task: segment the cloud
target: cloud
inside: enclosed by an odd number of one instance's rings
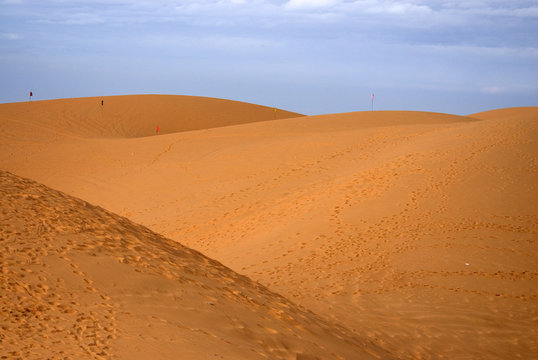
[[[501,2],[489,1],[468,1],[456,5],[448,3],[441,7],[442,11],[454,14],[459,14],[467,16],[480,16],[503,17],[514,17],[529,18],[538,17],[538,6],[531,4],[527,1],[520,1]]]
[[[313,11],[322,12],[331,12],[332,14],[347,15],[351,16],[363,14],[392,15],[403,15],[415,13],[430,13],[431,9],[426,5],[420,4],[416,4],[412,1],[376,0],[357,0],[353,1],[335,0],[290,0],[282,5],[285,10],[289,10],[309,12]]]
[[[432,9],[428,5],[417,4],[411,1],[391,1],[369,0],[362,1],[355,1],[348,4],[356,13],[373,14],[402,15],[417,13],[423,13],[421,14],[431,13]]]
[[[0,33],[0,37],[9,40],[17,40],[21,38],[22,37],[18,34],[14,33],[2,33],[1,35]]]
[[[481,90],[482,92],[490,94],[499,94],[505,92],[506,90],[505,88],[498,86],[491,86],[487,87],[483,87]]]
[[[150,47],[166,48],[175,47],[179,47],[183,49],[187,49],[192,52],[196,52],[202,50],[215,50],[233,52],[236,54],[243,52],[251,52],[260,49],[275,49],[283,46],[281,41],[241,35],[229,35],[207,34],[205,35],[188,36],[182,35],[154,36],[143,36],[136,39],[137,43]]]
[[[431,27],[437,29],[447,26],[481,26],[488,20],[500,27],[499,18],[507,17],[530,19],[538,18],[538,6],[527,0],[499,1],[470,0],[463,2],[451,0],[268,0],[178,0],[171,1],[159,0],[71,0],[49,0],[44,2],[33,1],[31,6],[23,6],[30,15],[40,22],[56,22],[66,24],[116,24],[178,22],[209,25],[222,25],[227,26],[258,22],[262,27],[269,23],[280,24],[294,24],[299,18],[303,24],[308,21],[314,26],[318,20],[331,21],[341,27],[360,28],[362,24],[381,24],[387,29],[404,27],[419,28]],[[6,3],[18,3],[22,4],[22,0],[2,0]]]
[[[491,46],[455,45],[417,45],[413,47],[423,50],[427,52],[436,53],[446,56],[457,54],[459,56],[464,56],[468,57],[471,56],[475,58],[507,58],[530,59],[538,60],[538,48],[530,47],[505,47],[499,46],[495,47]]]
[[[299,9],[316,9],[329,7],[338,3],[338,0],[290,0],[282,6],[286,9],[292,10]]]

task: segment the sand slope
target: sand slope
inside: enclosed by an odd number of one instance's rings
[[[515,108],[509,108],[493,110],[477,113],[469,115],[469,117],[482,120],[517,120],[528,119],[536,120],[536,115],[537,107],[517,107]]]
[[[217,262],[117,215],[31,181],[0,170],[0,237],[2,242],[0,283],[1,289],[0,356],[11,358],[33,358],[214,359],[257,359],[374,358],[391,356],[372,345],[353,337],[349,332],[327,323],[245,277],[237,274]]]
[[[283,110],[247,103],[213,98],[190,96],[160,95],[133,95],[121,96],[94,97],[54,100],[0,104],[1,123],[0,128],[5,136],[9,133],[19,138],[24,127],[24,134],[55,139],[62,136],[89,137],[115,137],[128,138],[155,135],[157,126],[160,126],[160,135],[183,131],[218,127],[260,121],[294,117],[303,115]]]
[[[528,358],[538,352],[538,254],[536,240],[538,229],[538,162],[538,107],[496,110],[467,117],[422,112],[369,112],[325,115],[254,123],[134,139],[79,139],[63,137],[41,139],[25,128],[11,130],[21,136],[0,135],[0,167],[36,180],[112,210],[199,251],[252,278],[333,322],[345,326],[361,338],[369,338],[401,358],[472,358],[483,359]]]

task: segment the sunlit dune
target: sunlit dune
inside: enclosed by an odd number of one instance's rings
[[[183,131],[204,129],[260,121],[302,116],[303,115],[275,108],[235,101],[212,98],[191,96],[153,95],[135,95],[131,96],[116,96],[80,98],[1,104],[3,122],[1,130],[4,134],[11,133],[15,136],[20,136],[22,128],[32,133],[55,138],[60,136],[113,138],[113,137],[126,138],[141,137],[155,135],[159,126],[159,134],[166,134]],[[7,126],[5,119],[9,121],[10,126]]]
[[[217,358],[250,359],[285,358],[309,359],[324,358],[385,358],[390,355],[368,342],[360,340],[348,331],[326,322],[249,279],[234,272],[217,262],[115,214],[34,182],[0,170],[0,217],[2,245],[1,304],[2,356],[14,358],[57,358],[194,359]]]
[[[369,352],[404,359],[427,358],[464,358],[483,359],[532,358],[538,351],[538,201],[538,107],[503,109],[465,116],[407,111],[376,111],[307,116],[241,103],[184,97],[197,129],[177,125],[179,108],[165,106],[161,116],[171,122],[159,122],[168,134],[155,134],[156,120],[133,109],[142,97],[115,97],[117,116],[110,116],[104,126],[103,115],[73,104],[90,99],[58,100],[46,110],[23,110],[39,103],[0,104],[0,168],[88,201],[129,219],[129,226],[151,233],[134,222],[148,227],[160,241],[172,246],[165,236],[205,255],[181,247],[193,259],[213,258],[232,270],[207,259],[224,274],[236,274],[240,286],[227,288],[274,300],[272,291],[282,295],[295,316],[307,316],[314,329],[329,327],[324,353],[311,343],[321,344],[322,334],[295,320],[312,335],[286,346],[259,345],[266,334],[262,330],[239,344],[240,333],[232,324],[228,329],[215,312],[215,329],[198,326],[211,335],[196,333],[195,344],[214,344],[231,334],[228,356],[248,357],[242,350],[251,348],[271,358],[286,358],[301,353],[323,359],[340,347],[339,338],[352,342],[339,353],[346,359],[364,358]],[[166,330],[166,313],[151,313],[163,321],[156,333],[141,327],[147,313],[135,300],[107,295],[123,306],[140,325],[136,332],[149,339]],[[153,250],[145,243],[142,255],[130,248],[129,269],[144,269],[144,263],[161,264],[161,256],[146,259]],[[201,319],[191,316],[194,302],[203,303],[206,289],[191,299],[179,315],[189,318],[191,329]],[[95,279],[101,279],[97,260],[82,254],[79,266],[94,267]],[[225,276],[202,280],[203,270],[190,275],[214,290]],[[122,357],[126,338],[119,335],[106,344]],[[143,300],[169,309],[168,298],[151,295]],[[263,321],[262,327],[291,335],[293,329]],[[122,241],[121,230],[106,227],[100,234]],[[167,279],[163,285],[154,285],[148,293],[157,293],[161,287],[172,293],[177,290]],[[57,216],[53,208],[34,211],[36,219]],[[230,307],[252,306],[220,294]],[[208,121],[208,109],[230,120]],[[126,265],[117,260],[107,260],[110,272]],[[135,282],[145,272],[117,275]],[[254,326],[265,309],[252,309]],[[100,223],[93,216],[104,216],[104,210],[99,209],[87,222]],[[65,103],[78,118],[59,110]],[[103,279],[103,292],[113,292],[111,285]],[[4,214],[18,207],[2,203]],[[293,303],[316,314],[304,315]],[[152,104],[172,99],[153,97]],[[266,321],[276,321],[267,309]],[[75,130],[68,123],[85,124]],[[95,250],[106,245],[96,240]],[[37,278],[29,273],[25,280]],[[105,98],[105,107],[113,100]]]

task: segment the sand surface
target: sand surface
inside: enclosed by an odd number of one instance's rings
[[[85,358],[164,359],[197,359],[346,358],[357,357],[373,359],[390,355],[346,330],[324,321],[253,281],[194,251],[115,214],[29,180],[0,170],[0,217],[2,245],[1,302],[1,351],[3,358],[54,358],[77,359]]]
[[[303,115],[275,108],[235,101],[213,98],[189,96],[155,95],[135,95],[133,96],[120,96],[94,97],[2,104],[2,118],[10,120],[8,128],[5,121],[2,125],[2,132],[18,137],[22,127],[34,132],[40,131],[42,136],[67,136],[75,138],[129,138],[155,135],[158,125],[160,134],[165,134],[183,131],[204,129],[252,122],[302,116]]]
[[[186,304],[180,315],[220,339],[230,334],[231,347],[221,346],[224,358],[251,358],[252,353],[271,358],[293,358],[301,352],[324,359],[335,351],[312,347],[324,338],[324,349],[340,349],[344,359],[367,358],[369,353],[398,358],[481,359],[532,358],[538,351],[538,143],[538,108],[512,108],[464,116],[417,112],[364,112],[303,117],[290,112],[288,119],[274,120],[275,109],[206,98],[180,97],[176,99],[193,113],[187,122],[180,109],[169,115],[168,134],[155,135],[156,118],[151,115],[155,103],[168,102],[168,109],[175,109],[174,97],[135,97],[104,98],[104,106],[117,100],[116,114],[103,125],[102,116],[78,104],[94,98],[0,105],[0,168],[34,180],[112,211],[224,264],[235,272],[265,287],[248,287],[249,294],[272,297],[274,291],[290,301],[290,316],[301,314],[294,303],[312,312],[312,327],[301,325],[311,337],[297,333],[302,342],[279,346],[259,344],[292,330],[281,324],[270,326],[277,334],[261,332],[240,344],[241,334],[216,325],[205,329],[203,319],[188,315],[195,306]],[[159,296],[143,296],[163,288],[171,293],[183,291],[182,285],[166,284],[146,288],[134,279],[126,293],[134,289],[149,303],[172,306]],[[120,335],[109,341],[109,354],[124,358],[129,339],[148,352],[152,343]],[[126,279],[132,276],[117,269],[125,247],[107,251],[108,276]],[[192,352],[203,344],[217,344],[215,337],[196,332],[196,340],[175,339],[192,345]],[[134,254],[129,266],[135,268],[161,260],[144,258],[154,250],[145,247],[142,253]],[[99,263],[84,255],[77,255],[75,264],[99,271]],[[142,320],[148,314],[133,304],[129,314]],[[253,320],[271,316],[262,309],[251,309]],[[113,298],[115,306],[132,306],[125,297]],[[227,114],[209,121],[210,115],[195,115],[197,111]],[[104,293],[113,292],[112,286],[97,276]],[[65,284],[55,292],[67,298],[71,288]],[[234,282],[228,288],[241,294],[248,291]],[[207,285],[215,294],[220,274]],[[3,214],[13,213],[17,207],[2,204]],[[77,310],[86,312],[91,304],[78,301]],[[143,337],[147,329],[135,326],[131,331]],[[122,241],[121,229],[106,236]],[[205,292],[199,290],[200,297],[189,301],[204,302]],[[177,245],[196,259],[203,256]],[[226,306],[248,306],[231,300]],[[332,329],[315,338],[323,326]],[[166,314],[151,314],[166,320]],[[349,347],[337,343],[342,339]]]

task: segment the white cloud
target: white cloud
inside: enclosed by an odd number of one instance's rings
[[[452,55],[457,54],[460,56],[469,56],[487,58],[519,58],[538,59],[538,48],[530,47],[492,47],[482,46],[460,45],[416,45],[412,47],[424,50],[425,52],[437,53],[445,55]]]
[[[497,94],[505,92],[506,90],[505,88],[498,86],[489,86],[481,89],[482,92],[490,94]]]
[[[528,6],[527,2],[523,1],[515,1],[495,3],[494,1],[483,1],[473,2],[471,1],[455,5],[449,4],[446,5],[441,8],[444,12],[455,14],[459,14],[467,16],[481,16],[504,17],[514,17],[529,18],[538,17],[538,6],[534,5]]]
[[[385,8],[387,13],[392,14],[396,14],[401,15],[411,13],[430,13],[431,11],[432,10],[428,7],[423,5],[418,5],[407,3],[397,3],[395,4],[391,4]]]
[[[534,7],[516,9],[513,11],[513,15],[515,16],[526,17],[538,17],[538,6],[532,6]]]
[[[10,40],[16,40],[21,38],[22,37],[18,34],[14,33],[2,33],[1,35],[0,33],[0,37]]]
[[[262,48],[277,48],[283,45],[281,41],[245,36],[229,36],[213,34],[211,35],[189,36],[174,35],[168,36],[147,36],[137,39],[136,42],[144,44],[146,46],[171,47],[179,47],[193,51],[202,49],[232,51],[243,51],[247,52]]]
[[[534,83],[530,82],[531,83],[527,83],[520,81],[516,81],[514,82],[507,82],[507,84],[502,86],[496,85],[486,86],[480,87],[480,92],[487,94],[493,94],[491,95],[500,94],[522,94],[526,93],[530,94],[534,94],[538,91],[538,87]]]
[[[284,8],[292,10],[299,9],[311,9],[324,8],[332,6],[340,2],[337,0],[290,0],[284,4]]]

